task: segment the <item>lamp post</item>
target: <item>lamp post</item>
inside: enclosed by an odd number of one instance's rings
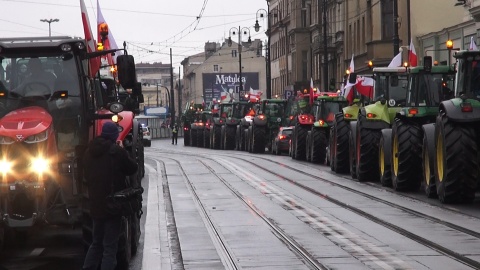
[[[49,37],[51,37],[51,23],[56,22],[60,21],[58,20],[60,19],[42,19],[39,21],[44,22],[45,22],[49,24]]]
[[[250,31],[248,27],[241,28],[239,25],[238,29],[238,42],[239,62],[239,84],[240,82],[239,97],[241,93],[242,95],[243,90],[242,71],[241,57],[242,47],[242,32],[243,30],[243,34],[247,34],[247,30],[248,32],[249,37],[248,39],[248,43],[251,43]],[[237,29],[233,26],[229,31],[228,47],[232,45],[232,41],[231,37],[232,33],[234,36]]]
[[[451,56],[451,52],[453,48],[453,41],[450,39],[449,38],[446,42],[446,46],[448,51],[448,66],[450,67]]]

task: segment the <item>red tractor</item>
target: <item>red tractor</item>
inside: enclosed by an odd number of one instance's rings
[[[84,152],[89,142],[100,133],[100,129],[104,121],[112,121],[116,123],[120,133],[119,139],[131,156],[137,161],[140,168],[136,175],[124,179],[132,186],[140,187],[143,174],[143,148],[141,126],[135,117],[139,103],[144,101],[140,85],[136,82],[135,65],[132,55],[122,55],[117,57],[118,79],[120,85],[110,83],[114,80],[106,80],[98,75],[94,77],[90,75],[90,60],[109,54],[117,50],[88,52],[86,41],[80,38],[63,37],[41,37],[0,39],[0,65],[8,71],[4,77],[0,72],[0,148],[2,155],[0,162],[0,246],[6,246],[17,237],[26,237],[28,232],[36,228],[35,233],[41,233],[42,226],[66,226],[81,225],[85,247],[90,244],[92,230],[88,204],[88,193],[82,171],[82,161]],[[123,218],[123,228],[117,256],[118,268],[127,269],[131,255],[136,252],[140,233],[139,213]],[[23,66],[33,63],[41,70],[40,76],[34,77],[24,73]]]

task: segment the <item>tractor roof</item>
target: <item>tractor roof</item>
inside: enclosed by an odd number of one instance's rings
[[[450,66],[446,65],[441,65],[437,66],[432,66],[430,74],[431,73],[438,73],[445,74],[450,73],[454,74],[455,72],[454,68]],[[416,66],[418,67],[414,67],[410,68],[410,73],[414,74],[421,73],[424,69],[424,67],[422,66]]]
[[[375,67],[377,68],[373,68],[373,73],[406,73],[406,68],[402,67]]]
[[[477,60],[480,60],[480,51],[462,50],[460,51],[456,51],[453,56],[456,58],[461,58],[474,57],[476,61]]]
[[[84,42],[84,40],[80,38],[75,37],[63,36],[53,36],[51,37],[32,37],[10,38],[0,38],[0,47],[7,48],[20,48],[29,47],[33,48],[46,47],[51,47],[60,46],[61,44],[73,42]]]

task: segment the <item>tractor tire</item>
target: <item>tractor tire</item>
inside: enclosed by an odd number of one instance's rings
[[[225,140],[224,149],[227,150],[234,150],[235,148],[236,126],[225,126]]]
[[[423,185],[423,189],[425,193],[428,198],[435,198],[437,197],[435,181],[434,166],[435,147],[434,142],[435,131],[435,127],[433,124],[429,124],[423,126],[423,132],[422,157],[423,181],[422,180]]]
[[[479,174],[478,149],[474,127],[471,123],[460,124],[450,121],[443,111],[437,118],[436,122],[435,141],[435,147],[436,151],[434,164],[435,176],[438,198],[442,203],[471,202],[474,200],[477,187],[477,181]]]
[[[197,133],[197,147],[204,147],[204,131],[202,130],[198,130]]]
[[[208,149],[209,147],[210,149],[210,132],[209,130],[205,130],[204,133],[204,147]]]
[[[330,157],[331,167],[332,171],[339,173],[345,173],[349,171],[349,137],[350,126],[348,122],[344,120],[343,113],[337,113],[335,117],[332,130],[332,135],[334,135],[330,137],[331,142],[330,143]]]
[[[356,135],[356,126],[357,122],[356,121],[352,121],[351,123],[350,121],[350,128],[348,134],[349,154],[349,169],[352,179],[356,179],[357,178],[356,169],[356,143],[355,145],[356,139],[355,141]]]
[[[406,121],[402,119],[396,118],[393,124],[392,131],[392,177],[392,185],[395,191],[417,190],[421,186],[422,180],[422,166],[421,153],[423,138],[423,132],[420,125]]]
[[[132,255],[131,250],[132,252],[131,245],[132,240],[131,237],[132,237],[131,233],[129,229],[130,225],[129,222],[129,218],[125,217],[122,217],[122,232],[119,239],[118,245],[117,256],[116,254],[117,264],[116,269],[119,270],[127,270],[129,269],[129,265]]]
[[[215,128],[214,126],[212,141],[212,148],[215,149],[220,149],[221,139],[221,127],[216,126]]]
[[[392,157],[391,146],[391,139],[392,129],[383,129],[381,132],[381,136],[379,146],[379,164],[380,182],[382,186],[389,187],[392,185],[391,178],[391,161]]]
[[[190,145],[193,147],[197,146],[197,130],[192,129],[191,131],[190,129]]]
[[[264,153],[265,151],[265,143],[266,131],[264,127],[260,127],[254,126],[253,129],[253,136],[251,141],[252,143],[252,152],[255,153]]]
[[[327,133],[326,135],[327,130],[324,128],[320,128],[322,129],[313,129],[311,135],[311,140],[310,156],[310,160],[312,163],[323,164],[325,163],[326,155],[326,150],[328,142],[327,141]]]
[[[306,146],[305,151],[305,161],[310,162],[311,153],[310,151],[313,146],[310,144],[312,144],[311,137],[311,130],[307,131],[305,146]]]
[[[184,146],[190,146],[190,133],[191,132],[188,131],[184,132]]]
[[[305,160],[306,156],[306,138],[308,130],[308,129],[297,124],[294,131],[295,133],[294,139],[295,139],[294,147],[293,152],[294,150],[294,159],[301,160]]]
[[[369,181],[375,182],[379,180],[378,155],[378,145],[380,138],[381,134],[381,130],[377,129],[372,129],[364,128],[363,124],[366,120],[365,116],[359,114],[357,125],[356,144],[356,173],[358,181],[362,182]]]

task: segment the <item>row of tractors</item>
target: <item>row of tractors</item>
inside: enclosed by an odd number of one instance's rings
[[[457,51],[454,56],[457,60],[455,65],[433,65],[431,57],[424,57],[424,66],[391,68],[387,67],[373,67],[372,74],[361,77],[350,73],[349,83],[356,86],[352,87],[355,98],[352,103],[336,93],[325,93],[313,91],[300,93],[288,100],[272,99],[251,102],[243,101],[205,106],[198,104],[187,104],[184,115],[185,145],[218,149],[246,151],[253,153],[272,151],[272,144],[280,127],[290,127],[292,132],[289,142],[289,155],[294,159],[329,165],[332,171],[339,173],[350,173],[351,177],[360,181],[379,181],[382,185],[400,192],[422,189],[429,198],[436,197],[443,203],[470,202],[474,200],[480,175],[480,157],[477,152],[480,147],[480,125],[476,125],[480,120],[480,51]],[[359,83],[367,77],[372,82],[370,91],[356,91]]]

